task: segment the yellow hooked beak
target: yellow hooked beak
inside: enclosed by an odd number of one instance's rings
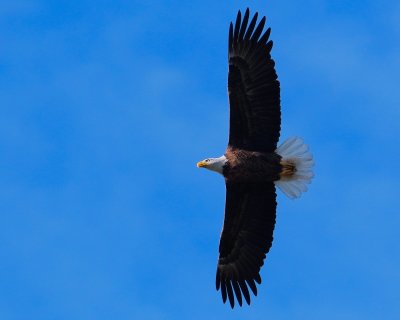
[[[199,162],[198,161],[197,166],[198,168],[205,167],[207,165],[205,161],[204,160]]]

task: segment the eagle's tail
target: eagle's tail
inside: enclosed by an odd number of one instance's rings
[[[314,165],[313,156],[309,151],[309,147],[305,144],[301,138],[293,137],[285,141],[282,145],[277,148],[275,152],[282,157],[281,161],[282,169],[279,180],[275,181],[275,185],[279,187],[282,192],[292,199],[300,197],[303,192],[307,191],[307,184],[309,184],[314,175],[312,168]]]

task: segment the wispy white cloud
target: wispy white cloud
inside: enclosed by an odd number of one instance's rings
[[[25,0],[14,0],[16,1],[6,2],[2,2],[0,5],[0,14],[3,18],[7,17],[18,16],[26,16],[27,14],[31,14],[40,10],[41,6],[37,1]]]

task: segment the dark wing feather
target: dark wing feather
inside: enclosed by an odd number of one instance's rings
[[[242,305],[242,295],[249,305],[250,303],[250,296],[248,288],[252,291],[254,295],[257,295],[257,288],[255,283],[261,284],[261,278],[259,274],[260,269],[269,250],[272,244],[276,215],[276,199],[275,186],[273,182],[268,182],[261,184],[252,184],[250,185],[227,183],[225,217],[223,229],[221,236],[219,250],[219,257],[217,269],[216,282],[217,291],[220,287],[224,303],[228,298],[233,309],[234,306],[234,293],[239,304]]]
[[[249,9],[247,9],[242,21],[240,10],[237,16],[235,28],[231,22],[229,33],[229,64],[228,87],[230,106],[230,123],[229,146],[252,151],[271,152],[275,151],[279,139],[281,118],[280,105],[280,85],[274,68],[275,64],[271,57],[272,41],[268,41],[270,33],[270,28],[261,36],[267,18],[263,17],[253,33],[256,24],[258,13],[253,17],[249,25]]]

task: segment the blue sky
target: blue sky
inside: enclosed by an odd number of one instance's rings
[[[399,193],[398,159],[400,102],[400,4],[396,1],[277,1],[70,1],[14,1],[0,1],[0,260],[0,318],[5,320],[34,319],[293,319],[395,319],[400,318]],[[251,307],[232,310],[222,303],[214,285],[219,236],[222,224],[225,190],[223,180],[215,174],[195,167],[196,161],[223,153],[227,143],[228,115],[226,88],[228,26],[238,10],[248,7],[267,16],[275,45],[273,51],[282,90],[282,139],[299,134],[310,145],[316,160],[316,176],[308,192],[300,200],[292,201],[279,194],[278,216],[274,244],[262,271],[263,283]]]

